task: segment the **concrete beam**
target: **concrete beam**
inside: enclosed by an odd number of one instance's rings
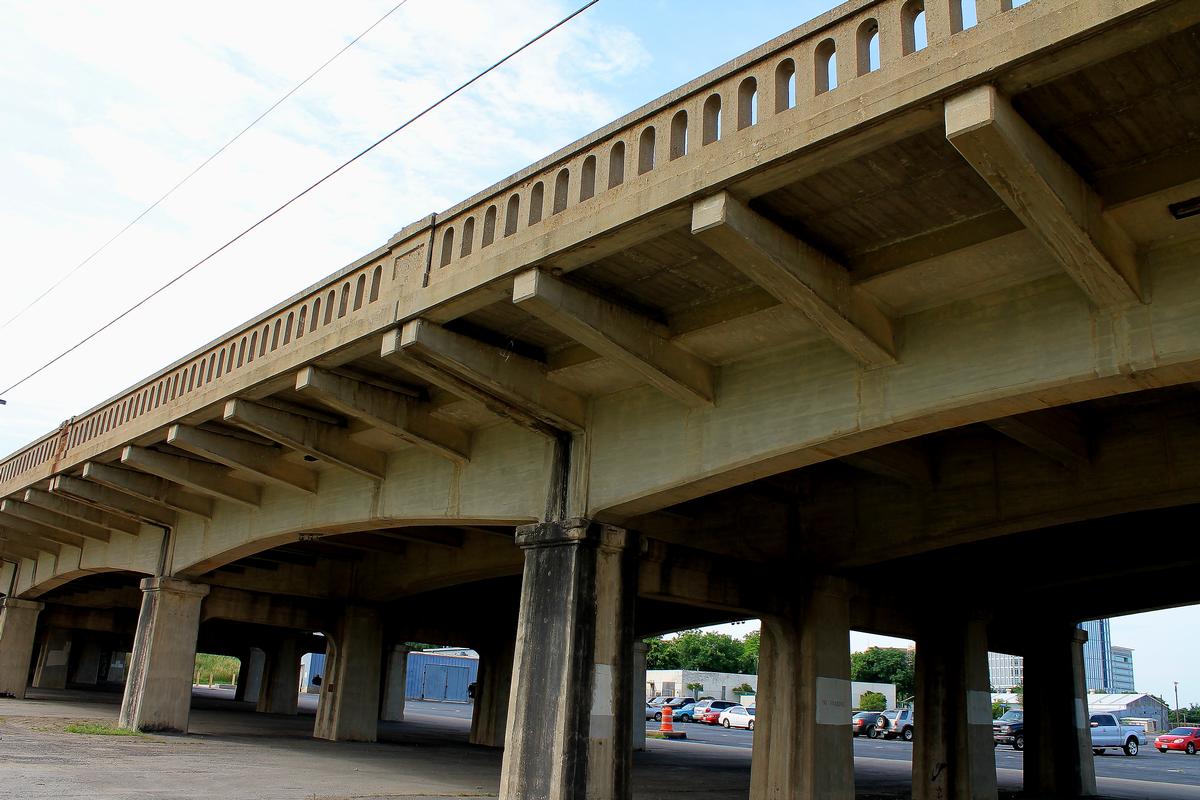
[[[585,402],[580,396],[548,379],[546,367],[537,361],[491,346],[445,329],[424,319],[406,322],[402,328],[384,334],[381,356],[456,395],[483,405],[494,413],[540,433],[555,435],[561,431],[581,432],[585,424]]]
[[[158,504],[149,502],[110,487],[73,477],[64,475],[51,478],[50,490],[53,495],[73,499],[116,515],[122,515],[133,520],[142,520],[156,525],[175,526],[178,517],[173,511]]]
[[[860,470],[898,481],[918,490],[929,490],[933,484],[933,471],[928,454],[911,444],[898,443],[844,456],[839,460]]]
[[[248,429],[290,448],[377,481],[382,480],[386,471],[386,454],[353,441],[345,430],[336,426],[241,399],[227,401],[224,411],[224,421]]]
[[[167,442],[172,446],[231,468],[249,473],[265,482],[313,493],[317,491],[317,475],[314,471],[287,460],[278,448],[243,440],[184,425],[173,425],[168,429]]]
[[[261,489],[257,486],[231,476],[225,468],[210,463],[134,446],[127,446],[122,450],[121,464],[156,476],[217,499],[230,501],[248,507],[257,508],[261,501]]]
[[[831,340],[867,366],[882,366],[896,363],[896,349],[892,322],[866,292],[851,285],[848,271],[840,264],[760,215],[726,191],[694,203],[692,211],[692,234],[785,304],[797,309]]]
[[[6,515],[19,518],[39,525],[75,536],[107,543],[112,535],[108,529],[86,522],[81,521],[35,506],[5,498],[0,504],[0,512]]]
[[[140,523],[121,515],[106,512],[90,505],[39,489],[30,489],[25,492],[24,499],[26,503],[80,521],[96,525],[114,531],[137,535],[140,531]]]
[[[1044,246],[1098,307],[1127,306],[1142,300],[1135,242],[1114,222],[1104,215],[1102,198],[1034,130],[993,86],[985,84],[948,99],[945,104],[946,137]]]
[[[516,275],[512,301],[519,307],[599,354],[635,371],[653,386],[673,398],[689,406],[703,407],[713,404],[715,379],[713,366],[668,340],[665,326],[634,312],[558,280],[534,268]]]
[[[85,462],[82,475],[85,480],[101,484],[165,508],[190,513],[208,519],[212,518],[212,501],[206,497],[200,497],[185,491],[172,482],[150,475],[97,462]]]
[[[0,552],[6,555],[37,561],[43,552],[56,556],[60,550],[55,544],[53,551],[46,549],[42,546],[31,546],[10,540],[8,533],[0,531]]]
[[[1072,469],[1084,467],[1090,463],[1088,444],[1082,421],[1077,414],[1067,409],[1049,409],[1045,411],[1033,412],[987,421],[987,425],[998,432],[1043,455]]]
[[[82,548],[86,542],[85,538],[78,534],[63,531],[59,529],[33,522],[13,514],[10,510],[0,512],[0,525],[17,538],[24,537],[27,545],[39,545],[39,542],[50,542]]]
[[[311,397],[344,415],[357,419],[411,444],[428,450],[458,463],[469,461],[470,438],[467,432],[455,426],[431,416],[427,406],[401,394],[354,379],[309,366],[297,373],[295,389],[302,395]]]

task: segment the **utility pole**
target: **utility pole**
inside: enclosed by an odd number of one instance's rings
[[[1181,716],[1178,692],[1178,681],[1174,681],[1175,699],[1176,723],[1178,727],[1181,723]]]

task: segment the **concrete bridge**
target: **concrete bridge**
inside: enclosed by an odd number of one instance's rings
[[[472,741],[505,748],[501,798],[626,798],[639,718],[639,637],[698,624],[762,617],[761,694],[751,798],[853,797],[848,644],[851,629],[915,638],[921,726],[914,758],[914,798],[994,798],[986,651],[1024,654],[1029,725],[1025,788],[1057,797],[1094,793],[1078,620],[1199,601],[1194,580],[1200,449],[1200,3],[1170,0],[976,0],[978,23],[965,29],[960,0],[852,0],[619,120],[451,209],[414,223],[354,263],[0,462],[1,694],[42,686],[94,683],[101,652],[132,649],[121,719],[134,727],[186,730],[194,650],[234,653],[263,670],[260,710],[294,713],[297,659],[321,633],[330,659],[313,735],[333,740],[373,740],[377,721],[403,715],[403,641],[455,641],[479,648],[483,664]],[[1018,586],[999,593],[988,585],[999,564]]]

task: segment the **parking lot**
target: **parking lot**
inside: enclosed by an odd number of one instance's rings
[[[98,800],[185,800],[220,797],[224,800],[348,800],[358,798],[419,800],[449,797],[496,797],[502,752],[465,744],[472,709],[466,705],[409,701],[404,723],[381,723],[378,744],[333,743],[311,739],[313,696],[302,696],[300,716],[262,715],[216,691],[196,691],[189,736],[98,736],[66,733],[66,723],[85,719],[115,724],[120,696],[34,690],[26,701],[0,700],[0,798],[7,800],[58,800],[65,797]],[[715,800],[747,796],[753,733],[686,723],[687,741],[647,740],[647,751],[634,755],[633,797],[639,800],[668,800],[682,796]],[[1200,798],[1200,757],[1164,756],[1147,748],[1138,758],[1108,756],[1096,758],[1101,793],[1112,798]],[[899,741],[855,740],[856,786],[859,798],[877,800],[910,796],[912,746]],[[1021,785],[1021,754],[999,747],[997,761],[1002,797],[1013,798]]]

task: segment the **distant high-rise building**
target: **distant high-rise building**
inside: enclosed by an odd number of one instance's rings
[[[1108,693],[1133,692],[1132,651],[1128,648],[1116,648],[1111,644],[1110,622],[1107,618],[1080,623],[1080,627],[1089,635],[1083,651],[1087,690]],[[1023,662],[1021,657],[998,653],[989,653],[989,669],[991,686],[996,692],[1008,691],[1023,684]],[[1123,655],[1123,660],[1118,661],[1115,656],[1119,650]]]
[[[1112,692],[1117,693],[1136,693],[1133,663],[1133,650],[1130,648],[1112,645],[1113,681]]]

